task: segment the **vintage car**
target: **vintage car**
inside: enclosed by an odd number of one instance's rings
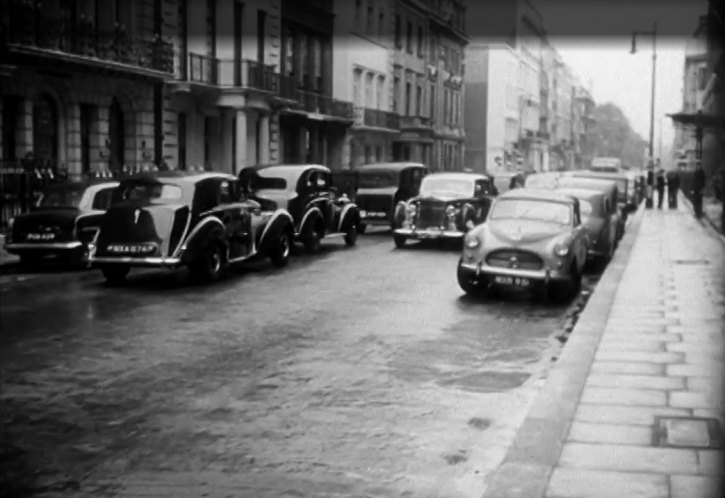
[[[89,250],[89,263],[101,269],[109,284],[122,283],[132,267],[156,267],[173,268],[188,266],[192,279],[206,281],[218,280],[230,264],[239,263],[257,256],[267,256],[274,266],[281,267],[287,264],[293,237],[293,219],[285,209],[263,210],[257,202],[245,197],[235,176],[223,173],[167,171],[132,175],[124,179],[114,192],[112,204],[103,217],[100,230]]]
[[[587,257],[588,261],[595,261],[603,265],[609,262],[613,256],[617,243],[620,217],[608,194],[600,190],[562,187],[555,191],[572,196],[579,200],[580,217],[589,238]]]
[[[541,172],[532,174],[526,177],[525,184],[525,188],[550,189],[556,188],[559,179],[563,176],[563,172],[550,172]]]
[[[544,190],[523,188],[513,190],[499,196],[492,204],[487,221],[465,234],[462,254],[457,267],[457,277],[460,287],[468,294],[484,292],[495,286],[506,286],[534,290],[544,290],[552,300],[563,300],[571,297],[578,292],[587,255],[588,240],[585,228],[581,221],[578,199],[552,190]]]
[[[484,221],[494,196],[490,177],[482,174],[459,172],[441,172],[427,175],[422,181],[419,195],[408,200],[399,202],[395,210],[393,235],[396,247],[402,248],[408,239],[427,240],[433,239],[444,240],[461,240],[467,231]]]
[[[10,220],[5,246],[6,250],[10,253],[19,255],[22,264],[29,266],[37,263],[47,255],[61,256],[68,263],[75,265],[83,262],[87,253],[87,245],[95,236],[104,212],[109,206],[113,189],[118,186],[118,182],[107,179],[94,179],[86,182],[63,182],[47,188],[41,195],[31,212],[19,215]]]
[[[359,206],[361,221],[359,228],[360,233],[364,232],[367,225],[379,225],[393,227],[395,208],[399,202],[408,200],[418,194],[422,179],[427,173],[427,169],[422,163],[394,162],[363,165],[357,169],[357,188],[355,196],[355,203]]]
[[[300,165],[279,165],[244,168],[240,173],[240,179],[245,189],[266,209],[285,209],[293,216],[295,240],[303,243],[306,250],[311,253],[319,251],[321,241],[324,237],[342,235],[347,246],[355,246],[357,239],[360,216],[358,206],[345,195],[339,195],[332,183],[332,174],[326,166],[315,164],[302,164]]]
[[[618,192],[618,203],[626,221],[626,218],[629,213],[637,209],[636,192],[635,186],[624,172],[617,173],[586,170],[577,170],[568,172],[568,176],[604,179],[617,182]]]
[[[612,180],[588,177],[568,176],[564,176],[557,181],[557,188],[581,188],[602,191],[610,200],[610,204],[615,208],[614,219],[616,230],[616,242],[618,243],[624,233],[626,226],[626,218],[625,214],[622,210],[622,205],[618,203],[619,195],[618,184]]]

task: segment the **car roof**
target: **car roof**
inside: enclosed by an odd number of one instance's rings
[[[484,179],[488,180],[491,178],[489,176],[484,174],[471,172],[435,172],[427,175],[424,179],[445,177],[446,178],[454,179],[471,180]]]
[[[173,170],[171,171],[149,172],[137,173],[121,179],[121,182],[131,181],[166,182],[177,184],[194,184],[202,180],[210,178],[217,178],[236,179],[236,177],[230,174],[222,172],[192,172]]]
[[[571,204],[577,202],[574,198],[568,194],[562,193],[556,190],[544,190],[524,187],[510,190],[500,195],[497,199],[525,199],[560,202]]]
[[[557,188],[584,188],[588,185],[596,186],[598,188],[603,188],[610,190],[617,188],[616,179],[612,178],[604,178],[584,176],[566,176],[559,179],[557,183]],[[567,185],[568,183],[572,185]]]
[[[398,172],[411,167],[417,167],[426,168],[425,164],[413,162],[382,162],[380,163],[375,163],[365,164],[358,167],[356,169],[361,172],[370,171],[384,170],[389,171],[394,171]]]
[[[624,180],[628,179],[625,173],[621,172],[620,173],[599,171],[585,170],[577,170],[572,172],[567,176],[581,177],[602,178],[606,179],[619,180]]]
[[[555,189],[556,192],[561,192],[565,194],[573,196],[579,199],[584,199],[589,200],[593,198],[602,197],[606,197],[606,194],[600,190],[596,190],[592,189],[577,187],[560,187]]]
[[[108,184],[109,185],[118,184],[119,180],[115,178],[93,178],[88,180],[78,181],[73,181],[65,180],[49,184],[45,189],[84,189],[92,186]]]

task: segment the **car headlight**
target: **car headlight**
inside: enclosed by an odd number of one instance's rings
[[[446,208],[445,212],[447,217],[449,218],[453,218],[454,217],[461,212],[461,208],[459,207],[453,206],[451,205]]]
[[[563,244],[559,243],[561,244],[556,244],[554,248],[554,253],[558,256],[562,257],[566,256],[569,252],[569,248],[567,245]]]
[[[471,237],[467,237],[465,241],[465,246],[470,249],[474,249],[480,246],[480,239],[477,237],[473,236]]]

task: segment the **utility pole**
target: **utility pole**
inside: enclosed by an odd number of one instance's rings
[[[649,152],[650,160],[654,161],[654,115],[655,111],[656,75],[656,50],[657,24],[655,21],[652,31],[634,31],[632,37],[632,47],[631,52],[632,54],[636,53],[636,39],[637,35],[652,35],[652,71],[651,94],[650,117],[649,146]]]

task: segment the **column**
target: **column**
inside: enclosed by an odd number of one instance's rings
[[[96,126],[92,127],[90,139],[90,167],[92,171],[107,170],[109,163],[109,157],[110,151],[106,145],[106,141],[109,137],[108,114],[108,106],[99,106],[97,109],[97,115]]]
[[[16,132],[17,158],[22,159],[29,152],[33,151],[33,102],[28,99],[23,99],[19,105],[18,127]]]
[[[260,133],[259,139],[260,149],[260,160],[261,164],[270,164],[270,116],[264,113],[261,117],[261,121],[259,133]]]
[[[247,117],[245,112],[241,110],[236,110],[236,115],[233,117],[236,121],[236,147],[235,151],[236,155],[235,160],[237,171],[241,170],[243,167],[247,166]]]
[[[67,153],[66,155],[67,161],[66,165],[68,173],[70,179],[76,180],[80,178],[81,172],[81,148],[80,125],[80,103],[70,103],[67,107],[67,121],[66,125],[67,135]]]

